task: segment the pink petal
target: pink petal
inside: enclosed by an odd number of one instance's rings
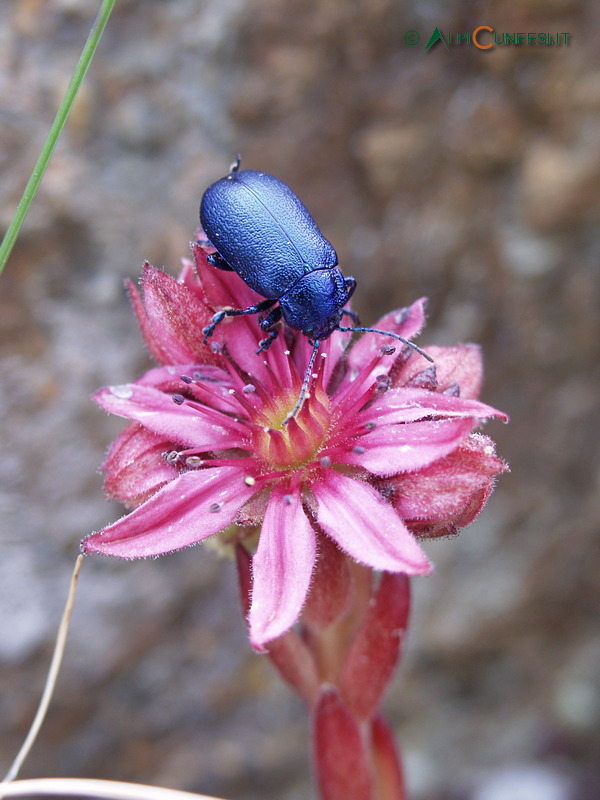
[[[494,444],[491,439],[480,434],[472,434],[455,450],[446,457],[417,472],[391,478],[389,483],[395,487],[395,506],[404,519],[423,520],[429,524],[443,522],[459,527],[470,523],[480,511],[493,485],[493,478],[507,467],[495,454]]]
[[[290,630],[269,643],[266,649],[267,655],[286,683],[305,699],[308,704],[312,705],[318,695],[319,685],[319,678],[314,655],[305,642],[295,631]],[[244,614],[248,616],[251,600],[251,559],[246,549],[239,542],[236,548],[236,560],[241,601]]]
[[[426,349],[434,360],[438,391],[444,391],[454,385],[460,385],[460,396],[464,398],[477,398],[480,393],[483,375],[483,366],[480,346],[473,344],[460,344],[453,346],[446,347],[440,346],[431,346]],[[405,382],[409,380],[423,368],[412,358],[407,364],[402,377]]]
[[[195,363],[161,367],[149,370],[134,383],[139,386],[151,386],[166,394],[181,393],[201,403],[219,411],[237,414],[244,411],[231,393],[235,385],[231,376],[221,367],[213,365],[199,365]],[[182,380],[182,376],[193,379],[191,384]]]
[[[177,473],[173,466],[167,464],[163,456],[164,452],[173,449],[173,444],[149,432],[136,422],[129,424],[117,437],[110,448],[102,468],[105,475],[105,491],[111,497],[119,500],[130,507],[138,505],[161,487],[176,477]]]
[[[310,486],[318,502],[317,521],[324,531],[334,539],[342,549],[357,561],[375,569],[412,574],[425,574],[431,571],[431,566],[422,550],[389,503],[374,489],[366,483],[344,476],[332,470],[324,470],[321,478]]]
[[[201,303],[196,295],[173,277],[158,269],[146,264],[142,276],[145,309],[153,341],[158,344],[162,352],[161,363],[171,364],[213,362],[217,359],[209,347],[203,343],[204,334],[202,330],[210,321],[212,315],[211,310]],[[148,341],[147,329],[143,327],[144,334]],[[136,311],[137,301],[132,297]],[[154,355],[156,348],[150,343]]]
[[[232,385],[231,377],[222,367],[209,364],[200,364],[193,362],[157,367],[149,370],[140,378],[136,381],[136,385],[150,386],[161,389],[163,391],[169,391],[165,387],[172,387],[176,385],[178,389],[170,388],[171,391],[182,391],[185,387],[181,380],[182,375],[191,376],[218,386],[226,386],[228,390]]]
[[[359,423],[363,425],[373,421],[377,426],[384,424],[413,422],[427,417],[472,417],[480,419],[495,417],[507,421],[507,416],[498,410],[475,399],[463,398],[419,388],[396,388],[386,392],[359,415]]]
[[[474,422],[472,418],[460,419],[433,420],[394,425],[381,425],[361,438],[356,440],[358,444],[346,452],[337,452],[332,456],[336,463],[344,463],[362,467],[375,475],[388,476],[402,472],[408,472],[420,469],[453,451],[472,430]]]
[[[177,405],[170,395],[153,388],[133,383],[100,389],[93,397],[105,411],[139,422],[152,433],[183,445],[201,450],[210,450],[243,447],[248,444],[246,430],[241,423],[237,423],[231,418],[207,408],[193,407],[187,404]]]
[[[250,640],[254,647],[259,649],[267,642],[287,631],[297,620],[307,595],[316,555],[315,533],[303,510],[300,491],[288,495],[286,486],[277,485],[273,489],[261,530],[257,551],[253,559],[253,586],[251,607],[249,614]]]
[[[131,303],[144,339],[154,359],[160,363],[164,363],[168,361],[168,355],[158,339],[155,335],[138,289],[132,281],[126,279],[125,286],[130,298]]]
[[[134,558],[158,555],[182,548],[198,542],[228,526],[241,506],[257,491],[256,486],[249,487],[244,480],[245,474],[242,468],[232,467],[221,467],[187,472],[174,479],[131,513],[103,529],[90,535],[82,543],[83,553],[95,552],[127,558]]]
[[[235,272],[220,270],[207,263],[207,252],[199,245],[195,243],[192,246],[192,254],[195,261],[198,273],[201,277],[201,281],[196,281],[197,293],[204,303],[209,305],[213,308],[228,306],[234,308],[245,308],[265,299],[252,290]],[[187,275],[183,269],[180,279],[186,280]]]

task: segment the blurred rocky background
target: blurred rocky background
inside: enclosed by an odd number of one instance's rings
[[[144,258],[175,272],[194,232],[201,193],[241,152],[244,166],[272,171],[296,189],[338,251],[342,268],[360,282],[354,303],[365,323],[424,294],[431,299],[424,343],[481,342],[487,369],[483,399],[511,414],[511,424],[486,426],[511,466],[479,521],[455,539],[426,545],[438,568],[431,578],[416,580],[413,629],[402,669],[385,704],[403,744],[412,800],[597,800],[600,796],[600,665],[598,444],[600,147],[600,6],[593,0],[431,0],[421,3],[384,0],[120,0],[0,286],[0,761],[6,768],[19,747],[37,705],[80,537],[122,513],[104,500],[97,468],[121,423],[102,414],[88,399],[95,388],[135,377],[151,366],[122,288],[123,278],[138,276]],[[84,563],[65,663],[51,713],[22,775],[104,777],[168,785],[240,800],[312,798],[305,712],[246,641],[232,566],[200,548],[139,564],[91,558]],[[0,230],[6,229],[90,28],[100,0],[2,0],[0,7]],[[558,46],[424,46],[436,25],[447,35],[489,24],[497,32],[569,33],[569,43]],[[422,36],[416,47],[403,39],[413,29]]]

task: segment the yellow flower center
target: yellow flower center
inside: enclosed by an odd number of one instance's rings
[[[255,453],[274,469],[287,469],[305,466],[315,459],[326,441],[331,421],[329,399],[324,391],[317,391],[314,397],[307,397],[298,413],[293,417],[284,422],[293,409],[298,399],[297,390],[282,390],[280,394],[276,395],[268,406],[263,407],[262,414],[265,421],[263,426],[256,429],[254,435]]]

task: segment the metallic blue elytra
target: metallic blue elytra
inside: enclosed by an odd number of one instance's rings
[[[225,309],[216,313],[211,322],[203,331],[205,343],[225,317],[269,312],[260,320],[260,328],[267,336],[259,344],[258,353],[269,348],[279,333],[282,316],[288,325],[308,336],[313,348],[298,401],[284,423],[296,414],[306,396],[313,366],[320,342],[336,331],[368,331],[389,336],[404,343],[432,362],[432,358],[413,343],[393,333],[371,328],[358,327],[358,316],[344,307],[356,288],[355,278],[342,276],[335,250],[321,233],[305,206],[286,184],[268,173],[251,170],[240,170],[239,156],[227,176],[209,186],[202,197],[200,208],[200,221],[206,237],[217,252],[208,257],[209,263],[218,268],[236,272],[246,284],[265,299],[245,309]],[[344,313],[356,323],[351,328],[340,325]]]
[[[208,187],[203,196],[200,208],[200,219],[203,230],[219,256],[209,259],[214,266],[235,271],[248,286],[267,300],[244,313],[257,313],[280,303],[261,323],[261,329],[270,336],[261,343],[261,349],[266,349],[277,335],[276,324],[282,316],[288,325],[313,339],[324,339],[339,327],[344,307],[356,286],[354,278],[344,278],[337,266],[337,255],[331,244],[324,238],[305,206],[286,184],[268,173],[251,170],[240,171],[237,161],[230,174]],[[235,316],[231,311],[224,315]]]

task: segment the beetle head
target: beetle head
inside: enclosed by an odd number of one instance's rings
[[[291,327],[301,331],[312,338],[321,340],[330,336],[339,326],[342,315],[342,310],[356,287],[356,281],[352,278],[344,278],[339,269],[335,268],[312,270],[299,279],[279,300],[285,320]]]

